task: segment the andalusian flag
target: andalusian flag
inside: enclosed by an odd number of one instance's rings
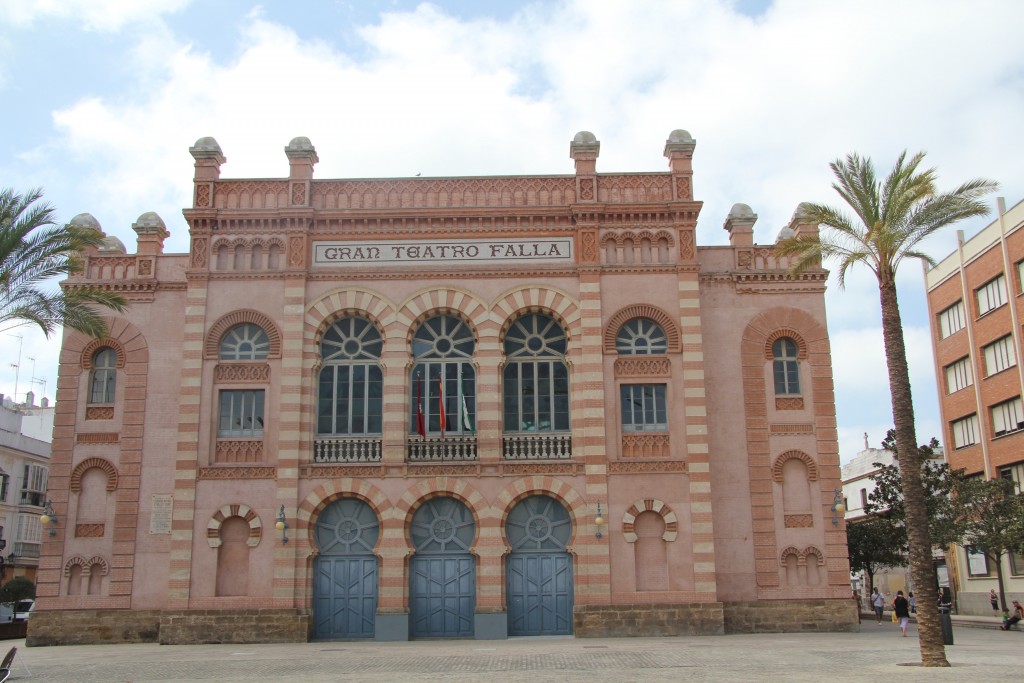
[[[444,384],[443,377],[438,377],[439,393],[439,417],[441,436],[443,440],[444,436],[446,425],[445,403],[444,390]]]
[[[473,435],[475,432],[471,419],[466,399],[465,391],[463,391],[461,399],[462,417],[462,426],[464,430]]]

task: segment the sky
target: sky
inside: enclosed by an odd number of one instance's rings
[[[927,152],[926,165],[937,167],[943,191],[979,175],[997,181],[1009,207],[1024,199],[1024,4],[1013,0],[829,0],[615,0],[489,1],[323,0],[306,2],[222,0],[1,0],[0,22],[0,185],[21,192],[40,186],[62,222],[87,211],[134,252],[133,222],[146,211],[157,211],[171,231],[164,252],[186,252],[190,241],[181,210],[191,202],[193,161],[187,149],[201,137],[214,136],[226,155],[222,178],[288,176],[284,147],[295,136],[310,137],[320,158],[314,178],[572,174],[568,143],[578,131],[589,130],[601,141],[598,173],[667,171],[662,149],[671,130],[686,129],[696,140],[693,195],[704,203],[698,223],[698,245],[726,245],[725,219],[733,203],[747,203],[758,216],[754,241],[770,245],[801,201],[839,205],[828,163],[853,151],[872,158],[883,176],[903,150]],[[841,462],[851,460],[866,442],[877,448],[892,422],[875,277],[865,270],[849,273],[844,290],[830,278],[826,302],[832,348]],[[908,261],[898,279],[920,442],[942,437],[921,266]],[[59,336],[48,340],[33,327],[0,328],[0,393],[54,397]],[[955,249],[957,228],[971,236],[995,217],[949,228],[924,245],[939,260]]]

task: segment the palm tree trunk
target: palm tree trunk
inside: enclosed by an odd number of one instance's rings
[[[879,281],[883,336],[889,377],[898,462],[900,471],[906,518],[911,576],[921,598],[918,602],[919,647],[923,666],[946,667],[950,666],[946,658],[936,600],[927,597],[935,581],[924,488],[922,484],[920,455],[918,450],[911,388],[898,299],[894,280],[884,281],[880,276]]]

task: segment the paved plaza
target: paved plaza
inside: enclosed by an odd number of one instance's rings
[[[476,682],[494,676],[501,683],[521,681],[571,683],[575,682],[740,681],[893,681],[1020,681],[1024,649],[1024,633],[962,627],[954,632],[956,644],[946,649],[953,668],[925,670],[904,664],[920,661],[915,630],[903,639],[894,624],[865,621],[859,634],[776,634],[630,639],[523,638],[504,641],[445,640],[390,643],[338,642],[249,645],[102,645],[24,648],[24,641],[7,641],[20,647],[10,681],[85,682],[216,681],[253,683],[257,681],[355,681],[368,682],[419,681]]]

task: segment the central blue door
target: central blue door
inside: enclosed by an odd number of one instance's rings
[[[365,502],[351,497],[333,502],[318,518],[315,529],[315,541],[320,553],[314,563],[314,601],[313,605],[314,639],[372,638],[374,634],[378,595],[378,559],[372,552],[379,536],[379,522],[375,513]]]
[[[420,507],[413,516],[410,527],[410,538],[416,552],[410,563],[410,635],[416,638],[473,637],[474,630],[476,561],[469,551],[475,536],[475,523],[471,511],[461,502],[449,497],[434,498]]]
[[[506,523],[506,536],[512,548],[507,560],[506,575],[508,610],[508,632],[511,636],[572,634],[573,592],[573,573],[571,556],[566,550],[572,534],[572,525],[568,512],[559,502],[547,496],[537,495],[524,499],[513,508]]]

